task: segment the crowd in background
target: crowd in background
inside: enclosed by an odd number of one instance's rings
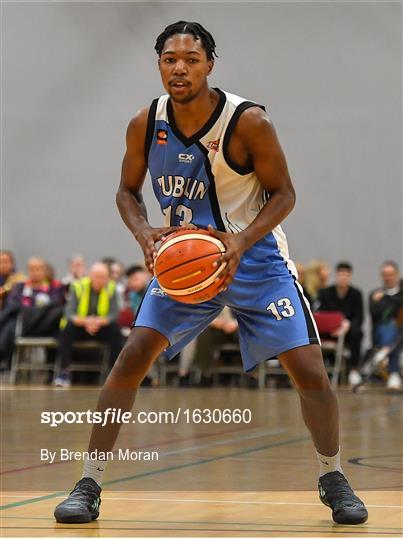
[[[69,261],[67,274],[59,280],[50,264],[41,257],[32,257],[27,261],[26,275],[17,270],[13,253],[8,250],[0,250],[0,358],[2,370],[8,371],[11,365],[16,333],[25,336],[48,336],[58,338],[57,358],[59,368],[52,381],[55,386],[66,387],[71,386],[71,375],[69,368],[73,354],[73,344],[78,341],[94,340],[108,344],[109,368],[113,366],[134,321],[151,276],[142,264],[135,264],[125,268],[121,262],[112,257],[106,257],[89,267],[81,255],[73,256]],[[308,265],[296,264],[299,280],[305,295],[314,311],[339,312],[343,314],[342,326],[331,335],[336,338],[339,332],[344,332],[349,353],[347,363],[349,384],[356,385],[361,381],[361,369],[364,353],[362,349],[365,312],[363,296],[359,288],[352,285],[353,269],[351,262],[343,261],[336,265],[334,282],[330,283],[331,269],[325,261],[315,261]],[[389,389],[400,389],[402,385],[400,369],[401,340],[403,309],[403,289],[397,264],[392,260],[383,262],[380,271],[380,284],[369,295],[368,310],[371,322],[370,346],[388,351],[386,384]],[[215,358],[212,352],[223,343],[237,345],[237,321],[230,309],[226,308],[201,336],[186,346],[180,355],[178,371],[180,383],[187,384],[191,364],[197,364],[205,382],[211,379]]]

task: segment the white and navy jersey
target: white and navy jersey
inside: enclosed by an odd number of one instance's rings
[[[252,168],[240,166],[232,161],[228,151],[231,135],[242,112],[251,107],[264,107],[235,95],[216,89],[219,95],[219,101],[212,115],[203,127],[191,137],[184,136],[176,126],[171,102],[167,94],[153,101],[149,112],[145,146],[146,158],[151,176],[154,191],[165,217],[165,226],[178,225],[189,222],[203,228],[210,224],[219,230],[234,233],[242,231],[253,221],[268,199],[268,195]],[[280,252],[285,261],[289,259],[286,239],[280,225],[266,239],[266,245],[268,249]]]

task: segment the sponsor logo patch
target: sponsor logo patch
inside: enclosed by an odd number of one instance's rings
[[[207,148],[216,152],[218,152],[219,149],[220,139],[216,139],[218,140],[209,141],[207,144]]]
[[[193,159],[194,161],[194,156],[195,155],[191,154],[180,153],[179,155],[178,153],[178,158],[179,162],[184,163],[192,163]]]
[[[160,130],[157,130],[157,144],[163,145],[167,144],[167,140],[168,134],[167,130],[162,129],[158,129]]]
[[[150,294],[151,295],[162,297],[164,297],[166,294],[162,289],[158,288],[152,288]]]

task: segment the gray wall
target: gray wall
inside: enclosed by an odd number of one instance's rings
[[[79,251],[92,261],[104,255],[114,255],[126,263],[138,260],[142,254],[118,215],[113,198],[118,184],[126,125],[134,112],[162,92],[153,49],[155,38],[165,25],[180,19],[199,20],[216,38],[219,57],[210,83],[266,105],[277,128],[297,191],[297,207],[285,224],[293,259],[305,262],[320,256],[332,264],[341,258],[353,260],[356,280],[366,291],[378,282],[378,266],[384,258],[393,258],[402,263],[401,105],[401,5],[397,3],[134,3],[65,3],[3,3],[3,84],[2,245],[15,250],[21,268],[29,255],[38,254],[53,262],[60,276],[68,256]],[[159,211],[147,180],[144,191],[152,223],[160,223]]]

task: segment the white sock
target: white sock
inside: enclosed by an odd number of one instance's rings
[[[99,460],[86,459],[84,462],[84,466],[83,471],[82,478],[87,477],[92,479],[101,487],[102,480],[106,466],[108,462],[105,460]]]
[[[319,461],[320,469],[319,473],[319,477],[324,475],[330,472],[338,471],[343,474],[343,471],[341,467],[340,460],[340,447],[338,453],[331,457],[322,455],[317,450],[316,453]]]

